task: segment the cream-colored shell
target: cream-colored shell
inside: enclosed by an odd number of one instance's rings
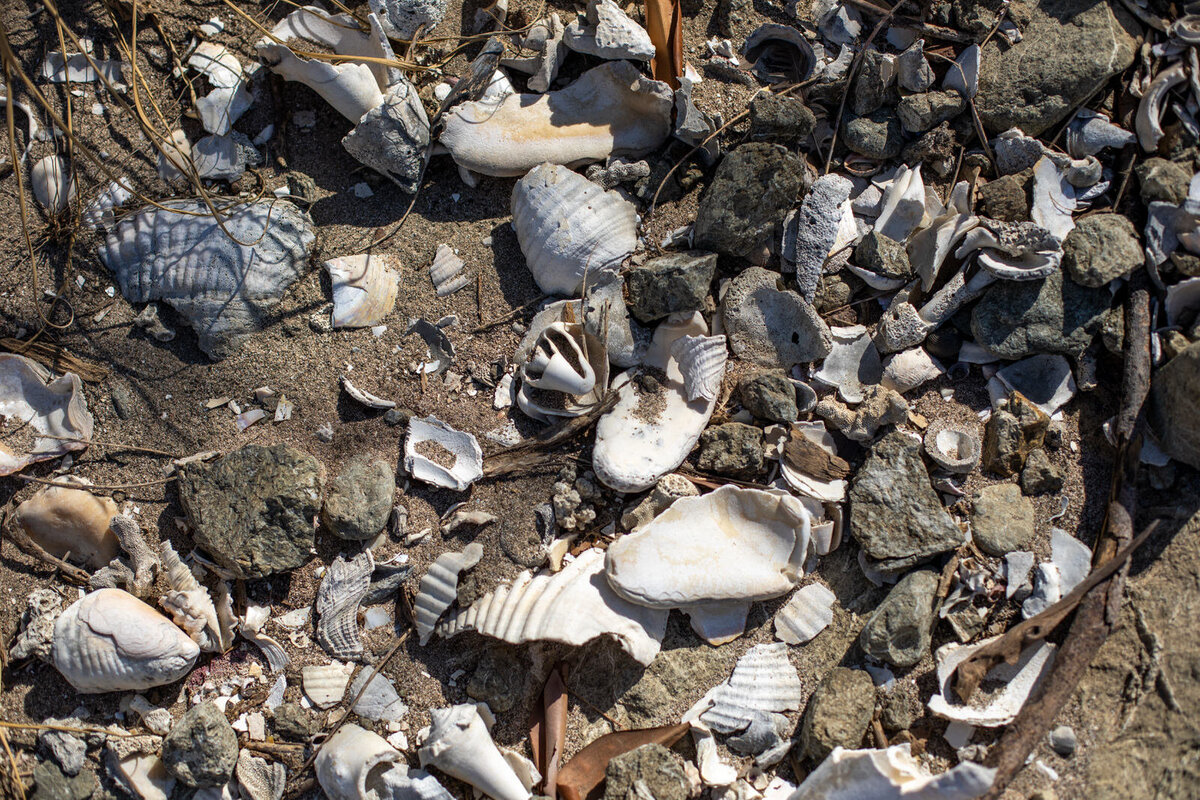
[[[316,759],[315,770],[321,788],[330,800],[365,800],[370,797],[390,797],[383,776],[390,767],[404,765],[403,757],[379,735],[352,723],[344,725],[322,745]]]
[[[400,265],[397,259],[390,255],[376,254],[361,254],[336,258],[326,261],[324,265],[331,278],[333,301],[332,324],[334,328],[354,328],[369,327],[380,324],[391,312],[394,306],[398,288],[399,276],[396,271]]]
[[[898,800],[924,798],[942,800],[974,800],[984,794],[991,786],[996,770],[970,761],[963,761],[944,773],[933,776],[911,755],[909,742],[882,749],[847,750],[839,746],[812,772],[788,800],[859,800],[864,797],[873,800]]]
[[[456,430],[434,416],[423,418],[410,419],[405,445],[405,469],[414,479],[461,492],[482,475],[482,451],[477,440],[473,435]],[[422,454],[417,448],[424,442],[431,442],[442,449],[447,460],[452,456],[453,464],[446,466]]]
[[[336,662],[326,665],[302,667],[301,680],[304,693],[316,708],[325,709],[337,704],[345,694],[353,670],[352,666]]]
[[[31,170],[31,178],[32,190],[37,201],[49,214],[56,214],[64,210],[75,195],[75,185],[65,159],[59,156],[48,156],[35,163]]]
[[[432,723],[428,737],[418,752],[421,767],[433,765],[443,772],[464,781],[495,800],[528,800],[532,796],[493,741],[477,706],[473,704],[463,704],[446,708],[430,710]]]
[[[418,593],[414,601],[415,622],[421,645],[426,644],[433,632],[439,618],[454,602],[457,596],[457,587],[459,575],[479,562],[483,555],[483,547],[479,542],[473,542],[465,547],[462,552],[447,552],[438,556],[420,582]]]
[[[605,346],[598,338],[587,333],[583,325],[576,323],[555,322],[546,327],[538,337],[525,362],[521,364],[521,381],[517,399],[519,408],[532,418],[547,422],[552,417],[572,417],[584,414],[602,400],[608,384],[609,362]]]
[[[115,535],[109,528],[109,522],[118,512],[117,506],[110,498],[96,495],[88,491],[55,486],[42,488],[15,508],[13,520],[31,539],[52,555],[63,557],[69,552],[73,559],[93,569],[103,567],[119,555],[120,545]],[[66,482],[77,480],[68,476],[59,480]]]
[[[797,670],[789,661],[786,643],[758,644],[749,650],[737,662],[729,679],[708,692],[707,697],[712,703],[711,707],[700,715],[700,720],[717,732],[728,733],[741,730],[748,726],[756,712],[779,712],[799,709],[805,694]]]
[[[69,452],[86,449],[92,436],[93,419],[88,410],[80,378],[69,372],[51,381],[51,373],[39,364],[23,356],[6,353],[0,355],[0,418],[19,420],[25,429],[22,436],[0,443],[0,477],[19,471],[29,464],[57,457]],[[33,444],[21,446],[31,439]]]

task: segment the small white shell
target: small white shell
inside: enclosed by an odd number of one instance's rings
[[[75,195],[75,185],[65,159],[59,156],[48,156],[35,163],[31,170],[31,181],[33,194],[41,206],[51,215],[56,214],[64,210]]]
[[[856,404],[862,402],[864,389],[879,382],[882,372],[880,355],[866,327],[861,325],[843,327],[830,327],[832,346],[829,354],[823,361],[820,368],[813,374],[813,378],[820,383],[836,389],[840,398],[847,403]]]
[[[544,162],[533,168],[514,186],[512,196],[512,223],[529,269],[541,290],[549,294],[577,296],[584,282],[592,283],[599,280],[601,272],[615,272],[637,246],[637,216],[634,206],[614,191],[605,192],[602,188],[564,166]]]
[[[982,796],[991,786],[997,770],[969,761],[963,761],[944,773],[933,776],[911,755],[909,742],[882,749],[847,750],[839,746],[807,777],[793,796],[797,798],[823,798],[827,800],[856,800],[861,797],[876,800],[902,800],[906,798],[936,798],[940,800],[972,800]]]
[[[101,589],[90,593],[67,608],[56,622],[52,652],[54,664],[77,691],[87,693],[146,689],[174,682],[188,673],[200,652],[198,645],[167,618],[132,595],[119,589]]]
[[[261,632],[270,614],[270,606],[247,603],[245,614],[239,620],[239,632],[241,636],[256,645],[267,659],[271,672],[277,672],[284,669],[290,663],[290,658],[280,644],[273,638]]]
[[[1056,650],[1056,645],[1040,641],[1025,648],[1015,664],[1000,664],[989,671],[986,680],[1004,684],[1002,688],[991,696],[982,707],[957,702],[951,688],[951,678],[958,665],[973,653],[998,637],[993,637],[971,645],[947,644],[939,648],[936,653],[939,693],[932,696],[928,703],[930,711],[943,718],[971,725],[987,727],[1001,727],[1013,721],[1032,692],[1052,668]]]
[[[689,402],[702,398],[710,402],[717,398],[725,372],[725,367],[728,356],[725,335],[717,336],[685,336],[675,340],[671,347],[671,354],[678,364],[683,380],[685,395]]]
[[[521,366],[521,384],[517,397],[518,405],[525,414],[545,422],[551,417],[573,417],[585,413],[602,400],[608,384],[608,358],[605,346],[599,339],[586,332],[583,324],[556,322],[545,327],[537,339],[526,360]]]
[[[109,527],[110,520],[119,512],[112,499],[84,490],[54,486],[43,487],[17,506],[12,519],[35,542],[56,557],[63,557],[69,552],[73,560],[95,569],[105,566],[120,553],[119,541]],[[65,475],[59,482],[84,481]]]
[[[393,408],[397,405],[394,401],[386,400],[363,390],[354,385],[347,376],[342,376],[341,381],[344,389],[351,398],[368,408],[380,410]]]
[[[404,766],[403,756],[380,736],[351,722],[344,725],[322,745],[316,759],[315,770],[320,787],[331,800],[365,800],[372,797],[391,797],[391,792],[387,791],[384,776],[392,766]]]
[[[110,227],[115,221],[115,210],[130,200],[133,195],[129,180],[125,178],[110,182],[83,211],[82,220],[83,224],[90,228]]]
[[[243,77],[243,69],[236,55],[229,50],[225,46],[206,41],[198,44],[187,60],[187,64],[205,77],[213,87],[224,88],[234,88],[241,84]]]
[[[465,547],[462,552],[449,552],[439,555],[420,582],[418,593],[414,601],[415,622],[421,645],[427,644],[441,615],[453,604],[457,597],[457,584],[460,573],[478,563],[484,552],[481,544],[473,542]]]
[[[797,672],[788,659],[788,645],[781,642],[756,645],[738,660],[729,679],[708,692],[706,699],[712,701],[712,707],[700,715],[700,720],[717,732],[732,733],[746,728],[752,720],[754,712],[777,712],[800,709],[804,691]]]
[[[469,284],[469,277],[461,274],[464,267],[464,262],[453,250],[449,245],[439,244],[435,253],[433,261],[429,269],[430,278],[435,288],[436,294],[440,297],[449,295],[463,288]]]
[[[217,609],[209,592],[197,582],[188,568],[183,564],[169,541],[164,539],[159,545],[163,571],[171,589],[160,597],[159,603],[201,648],[205,652],[224,652],[232,646],[232,631],[226,632],[218,616]]]
[[[910,169],[906,166],[901,166],[890,186],[884,191],[881,210],[875,224],[875,231],[897,242],[905,242],[921,222],[925,212],[926,196],[919,164],[915,169]]]
[[[344,697],[353,667],[335,662],[325,666],[304,666],[301,671],[301,680],[304,693],[317,709],[325,709],[336,705]]]
[[[945,370],[924,349],[919,347],[903,351],[889,357],[884,367],[881,382],[883,386],[902,394],[917,388],[928,381],[937,379]]]
[[[333,300],[332,324],[334,328],[354,328],[369,327],[380,324],[392,311],[397,293],[399,277],[394,268],[399,269],[398,259],[388,255],[362,254],[331,259],[323,264],[331,277]]]
[[[482,451],[474,435],[458,431],[433,416],[422,418],[410,419],[405,445],[405,469],[415,479],[441,487],[462,491],[482,475]],[[438,452],[437,460],[432,459],[417,448],[431,447]]]
[[[1161,71],[1146,88],[1139,105],[1135,121],[1135,127],[1142,149],[1147,152],[1154,153],[1164,134],[1161,124],[1164,102],[1169,91],[1177,85],[1188,79],[1184,62],[1180,60],[1170,67]]]
[[[160,178],[170,183],[182,182],[185,178],[185,174],[192,162],[192,148],[186,134],[183,130],[177,129],[172,131],[160,145],[157,164],[157,171]]]
[[[529,800],[531,795],[494,743],[476,705],[464,704],[430,711],[432,721],[429,736],[417,753],[422,767],[432,765],[448,775],[464,781],[495,800]]]
[[[1075,189],[1070,182],[1067,175],[1049,157],[1042,157],[1034,167],[1034,180],[1032,196],[1031,220],[1051,233],[1061,244],[1075,226],[1072,215],[1077,206]],[[1100,165],[1096,162],[1097,171]]]
[[[975,429],[964,424],[942,420],[934,420],[926,431],[924,438],[925,451],[938,466],[952,473],[965,474],[970,473],[978,465],[981,455],[981,443],[979,435]]]
[[[788,603],[777,612],[774,621],[774,629],[776,638],[789,644],[798,645],[810,641],[828,626],[833,620],[832,606],[836,599],[834,593],[820,583],[813,583],[799,589]]]

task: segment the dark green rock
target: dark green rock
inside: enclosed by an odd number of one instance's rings
[[[859,154],[875,159],[890,159],[896,157],[902,149],[904,140],[900,119],[892,109],[884,108],[864,116],[855,116],[849,113],[843,120],[843,132],[842,139],[847,148]]]
[[[855,250],[855,262],[859,267],[888,278],[905,279],[911,276],[911,267],[904,243],[893,240],[873,230],[864,237]]]
[[[643,265],[630,270],[626,277],[629,310],[640,322],[649,323],[676,312],[689,312],[703,309],[717,264],[717,254],[697,251],[679,252],[649,260]]]
[[[393,467],[381,459],[362,454],[351,459],[340,474],[330,483],[322,514],[322,521],[329,530],[341,538],[351,540],[365,540],[373,537],[382,531],[386,525],[392,509],[396,486]]]
[[[1041,281],[1000,281],[987,290],[972,312],[971,328],[977,342],[997,357],[1014,360],[1041,353],[1059,354],[1077,357],[1085,350],[1101,327],[1111,299],[1108,289],[1084,287],[1056,272]]]
[[[792,148],[796,146],[812,133],[816,123],[816,119],[813,113],[801,100],[769,92],[762,92],[755,96],[750,103],[750,141],[764,141],[773,142]]]
[[[930,650],[931,633],[936,614],[939,573],[929,570],[919,570],[904,576],[891,590],[867,621],[859,636],[859,644],[865,653],[900,668],[914,667]]]
[[[742,379],[738,386],[738,392],[743,406],[757,418],[773,422],[786,423],[795,421],[799,415],[796,400],[796,388],[786,374],[781,371],[764,371],[751,374]]]
[[[873,716],[875,704],[875,687],[870,675],[862,670],[835,667],[821,682],[810,697],[802,721],[800,731],[800,746],[805,756],[818,764],[836,747],[855,749],[859,747]]]
[[[1188,168],[1176,162],[1161,158],[1155,157],[1138,163],[1134,170],[1139,183],[1141,199],[1146,203],[1165,202],[1177,206],[1183,204],[1187,197],[1192,173]]]
[[[1030,220],[1030,205],[1027,189],[1030,173],[1023,172],[1013,175],[1009,175],[984,183],[977,188],[977,195],[982,213],[989,218],[1007,222],[1020,222]]]
[[[926,131],[956,116],[966,108],[966,100],[957,91],[932,91],[930,92],[908,95],[902,98],[896,106],[896,110],[905,131],[911,133],[918,133]]]

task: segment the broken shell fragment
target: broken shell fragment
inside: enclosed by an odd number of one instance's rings
[[[316,603],[318,622],[316,629],[316,640],[331,656],[341,659],[356,659],[362,656],[364,649],[358,630],[357,614],[360,603],[370,587],[370,579],[375,567],[371,551],[367,549],[348,561],[341,556],[337,557],[327,570],[317,594]]]
[[[700,715],[700,720],[717,732],[727,734],[742,730],[751,724],[755,712],[777,712],[800,709],[804,693],[803,687],[795,667],[788,660],[787,643],[770,643],[753,646],[737,662],[731,675],[726,681],[710,690],[701,702],[709,701],[712,705]]]
[[[905,798],[926,798],[940,800],[975,800],[990,789],[997,770],[969,761],[963,761],[941,775],[931,775],[911,754],[908,742],[883,749],[850,750],[837,746],[806,779],[788,800],[901,800]]]
[[[301,681],[304,694],[318,709],[327,709],[337,704],[344,697],[353,669],[352,665],[334,662],[328,665],[303,667],[301,671]]]
[[[934,420],[925,432],[924,441],[925,451],[932,461],[946,471],[958,474],[967,474],[974,470],[979,463],[981,456],[981,441],[976,426],[942,420]]]
[[[934,380],[943,374],[944,370],[923,348],[912,348],[890,356],[884,366],[881,382],[885,387],[902,394],[917,388],[929,381]]]
[[[574,51],[607,59],[628,59],[638,61],[649,61],[655,56],[655,48],[647,32],[627,15],[614,0],[588,0],[586,14],[566,25],[563,42]]]
[[[291,659],[278,641],[262,632],[269,617],[271,609],[269,605],[260,605],[248,602],[244,615],[238,619],[239,624],[238,631],[242,637],[253,643],[260,649],[267,660],[271,672],[276,672],[285,669]]]
[[[48,156],[35,163],[31,170],[31,178],[32,190],[35,198],[48,214],[54,215],[64,210],[75,195],[75,185],[70,170],[62,156]]]
[[[474,542],[465,547],[463,551],[443,553],[436,559],[420,582],[418,593],[414,601],[414,616],[420,644],[425,645],[431,636],[440,617],[456,600],[459,575],[464,571],[476,565],[483,556],[483,548],[481,544]]]
[[[469,284],[469,278],[462,274],[464,263],[448,244],[439,244],[436,250],[433,261],[429,269],[430,277],[438,297],[446,296],[463,288]]]
[[[433,765],[443,772],[464,781],[495,800],[529,800],[531,793],[525,786],[496,746],[475,704],[464,704],[430,711],[432,722],[428,738],[418,752],[421,767]]]
[[[200,647],[202,651],[222,653],[232,647],[233,631],[223,624],[218,615],[217,609],[209,592],[199,584],[188,568],[182,563],[170,542],[164,539],[160,545],[162,568],[171,589],[160,597],[159,603]]]
[[[790,440],[783,448],[783,456],[780,460],[781,473],[789,486],[803,496],[824,502],[834,503],[841,502],[845,497],[849,467],[838,458],[835,439],[822,421],[796,422],[791,427]]]
[[[380,324],[392,311],[397,293],[399,277],[392,267],[400,267],[393,256],[362,254],[337,258],[326,261],[324,265],[331,278],[333,298],[332,324],[334,328],[354,328],[369,327]]]
[[[926,197],[920,166],[911,170],[906,166],[901,166],[891,184],[883,194],[880,213],[875,222],[875,230],[880,234],[896,242],[905,242],[920,223],[925,213]]]
[[[51,373],[35,361],[16,354],[2,353],[0,357],[0,420],[9,421],[6,427],[24,429],[21,436],[0,445],[0,476],[18,472],[29,464],[54,458],[70,452],[86,449],[92,437],[93,419],[87,408],[81,380],[76,374],[68,372],[51,381]]]
[[[384,777],[391,768],[404,766],[403,756],[380,736],[353,723],[344,725],[320,747],[315,763],[315,771],[322,790],[332,800],[363,800],[392,797]]]
[[[1171,89],[1187,80],[1184,61],[1179,61],[1170,67],[1159,72],[1146,88],[1139,105],[1135,121],[1135,127],[1142,149],[1147,152],[1155,152],[1164,134],[1161,123],[1166,97]]]
[[[813,377],[816,381],[837,390],[839,397],[846,402],[856,404],[862,402],[865,387],[879,383],[883,368],[879,353],[872,341],[868,329],[861,325],[843,327],[830,326],[832,348]]]
[[[836,598],[830,590],[821,584],[813,583],[799,589],[788,603],[777,612],[774,619],[774,629],[776,638],[788,644],[796,645],[803,644],[813,639],[831,623],[833,618],[832,606]]]
[[[1059,268],[1062,256],[1061,242],[1049,231],[1033,222],[1020,222],[1012,223],[980,218],[978,226],[969,231],[955,252],[956,258],[963,258],[975,251],[978,264],[985,270],[998,278],[1010,280],[1035,280],[1047,277]]]
[[[287,769],[284,764],[253,756],[246,748],[239,752],[235,770],[235,775],[241,796],[248,800],[281,800],[286,785]]]
[[[52,650],[54,665],[78,692],[91,693],[145,689],[174,682],[188,673],[200,652],[198,645],[166,617],[132,595],[119,589],[101,589],[90,593],[67,608],[56,622]]]
[[[1023,649],[1015,664],[1002,663],[993,668],[984,679],[984,688],[990,683],[1001,686],[981,706],[978,692],[974,703],[961,704],[952,698],[951,680],[956,668],[973,653],[998,637],[993,637],[971,645],[945,644],[936,651],[939,692],[930,699],[928,705],[931,712],[946,719],[982,727],[999,727],[1011,723],[1040,682],[1052,669],[1057,646],[1043,641],[1038,641]]]
[[[359,388],[352,383],[348,377],[343,375],[341,378],[342,385],[348,395],[357,402],[368,408],[379,410],[390,409],[397,405],[394,401],[386,400]]]
[[[702,398],[707,401],[716,400],[724,375],[728,354],[725,335],[716,336],[684,336],[675,340],[671,347],[672,358],[678,363],[683,380],[685,395],[689,402]]]
[[[70,554],[73,560],[95,569],[105,566],[119,554],[120,546],[116,537],[109,527],[109,522],[118,512],[116,504],[108,497],[98,496],[86,490],[53,486],[42,488],[17,506],[12,519],[32,540],[52,555],[61,558]],[[82,479],[64,476],[62,482],[84,481]]]
[[[457,431],[435,417],[430,416],[425,418],[414,418],[410,420],[405,445],[405,470],[415,479],[441,487],[462,491],[482,475],[482,451],[474,435]]]
[[[518,405],[523,412],[535,419],[546,421],[551,417],[573,417],[587,412],[603,399],[608,386],[608,358],[604,344],[585,330],[583,325],[576,323],[554,322],[543,329],[521,367],[521,383],[517,398]]]

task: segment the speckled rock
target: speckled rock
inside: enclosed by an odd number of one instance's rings
[[[89,769],[84,769],[74,776],[68,776],[55,764],[49,761],[40,761],[33,767],[33,777],[35,789],[32,795],[26,795],[33,800],[85,800],[93,795],[98,785],[95,773]]]
[[[911,274],[911,266],[904,244],[891,239],[876,231],[872,230],[859,242],[854,253],[856,265],[884,277],[896,279],[907,279]]]
[[[392,510],[396,487],[393,467],[381,459],[360,453],[349,461],[341,473],[330,483],[322,514],[322,521],[329,530],[341,538],[351,540],[364,540],[374,537],[385,527]]]
[[[902,98],[895,109],[904,129],[907,133],[919,133],[930,129],[942,122],[952,119],[966,108],[966,100],[956,91],[933,91],[924,93],[908,95]]]
[[[162,758],[169,773],[185,785],[193,787],[217,786],[225,783],[231,775],[237,760],[238,748],[237,736],[221,711],[211,702],[205,701],[191,708],[181,716],[164,739],[162,746]]]
[[[1009,222],[1030,221],[1030,205],[1027,188],[1029,176],[1026,172],[1004,176],[980,185],[976,190],[981,212],[989,218]]]
[[[936,617],[938,573],[930,570],[920,570],[908,574],[897,583],[867,621],[859,636],[859,644],[867,654],[900,668],[914,667],[929,651],[933,624]]]
[[[684,770],[682,758],[664,746],[651,743],[610,759],[605,773],[604,800],[631,800],[645,796],[638,789],[639,784],[655,800],[687,800],[690,796],[690,783]]]
[[[903,146],[903,136],[902,125],[899,118],[893,110],[884,108],[864,116],[854,116],[848,113],[843,122],[843,133],[842,138],[847,148],[862,155],[876,159],[891,159],[899,154]]]
[[[799,99],[768,92],[761,92],[752,99],[750,105],[750,141],[765,141],[774,142],[792,148],[796,146],[808,136],[815,127],[816,119],[812,111]]]
[[[708,428],[701,436],[698,465],[701,470],[738,478],[750,478],[762,471],[764,464],[762,432],[759,428],[741,423],[727,423]]]
[[[738,385],[738,392],[742,405],[756,417],[771,422],[788,423],[796,420],[798,416],[798,409],[796,401],[796,388],[786,374],[781,371],[760,371],[748,375],[742,379]]]
[[[863,670],[835,667],[825,677],[810,696],[800,727],[800,746],[803,754],[814,762],[820,762],[836,747],[857,750],[872,719],[875,703],[875,687],[870,675]]]
[[[1156,433],[1166,452],[1174,458],[1200,470],[1200,341],[1192,344],[1155,373],[1153,378],[1151,400],[1151,419]]]
[[[472,698],[486,703],[494,713],[505,713],[517,706],[523,698],[529,665],[519,657],[518,652],[512,648],[496,646],[486,649],[466,685],[466,694]]]
[[[1043,446],[1050,418],[1019,392],[1014,392],[1008,400],[993,412],[986,425],[982,457],[983,466],[987,470],[1003,476],[1009,476],[1019,473],[1030,453]]]
[[[1082,286],[1094,288],[1104,286],[1114,279],[1126,276],[1142,265],[1144,261],[1143,251],[1132,223],[1124,216],[1114,213],[1103,213],[1084,216],[1079,219],[1063,243],[1062,267],[1070,279]]]
[[[1029,495],[1037,495],[1061,491],[1064,484],[1062,472],[1050,460],[1044,449],[1037,449],[1030,453],[1020,474],[1020,484],[1023,491]]]
[[[1004,359],[1017,359],[1041,353],[1061,354],[1076,358],[1085,350],[1101,327],[1111,299],[1108,290],[1083,287],[1056,271],[1044,280],[1024,281],[1000,281],[988,288],[973,310],[971,317],[971,329],[977,342],[993,354]]]
[[[640,322],[649,323],[676,312],[703,310],[717,263],[717,254],[697,251],[670,254],[647,261],[644,265],[631,269],[626,277],[629,310]]]
[[[1152,157],[1139,162],[1134,171],[1139,183],[1141,199],[1147,204],[1154,202],[1164,202],[1178,206],[1186,200],[1192,173],[1182,164],[1159,157]]]
[[[294,703],[283,703],[274,711],[273,728],[278,735],[288,740],[295,741],[308,741],[319,729],[319,725],[312,712]]]
[[[1022,495],[1021,489],[1015,484],[1004,483],[984,487],[974,499],[971,520],[974,542],[987,554],[998,557],[1022,548],[1032,539],[1035,531],[1035,512],[1032,502]]]

